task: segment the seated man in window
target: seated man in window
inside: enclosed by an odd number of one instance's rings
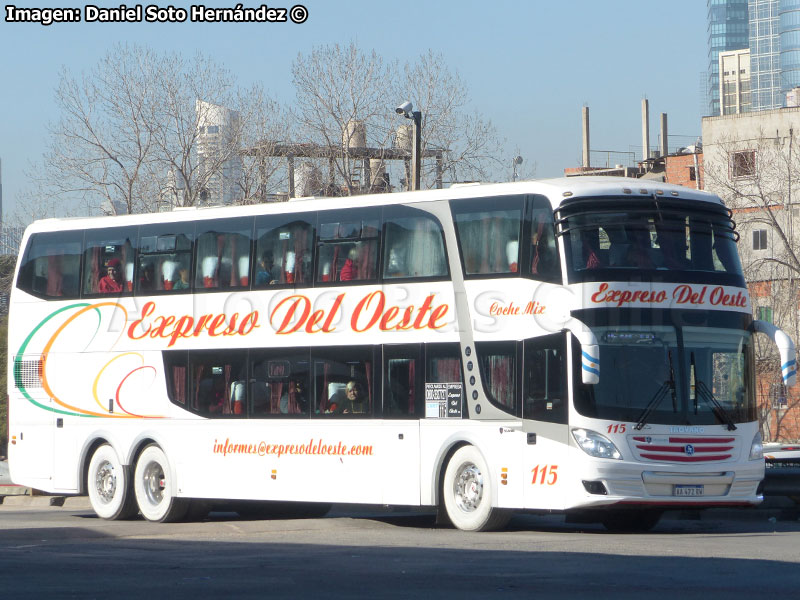
[[[101,278],[98,283],[98,293],[121,293],[123,289],[121,271],[121,264],[118,258],[111,258],[106,264],[106,275]]]
[[[348,256],[341,270],[339,279],[342,281],[348,281],[358,279],[357,270],[358,249],[354,247],[350,249]]]
[[[328,404],[334,414],[363,414],[369,411],[368,401],[359,383],[354,380],[350,380],[347,384],[342,395],[337,394],[330,398]]]

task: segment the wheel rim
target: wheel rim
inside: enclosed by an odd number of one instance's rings
[[[111,502],[116,494],[117,480],[113,465],[108,461],[103,461],[96,470],[95,477],[95,489],[100,499],[106,503]]]
[[[165,480],[164,471],[159,463],[152,462],[148,464],[143,473],[144,489],[147,499],[151,504],[156,505],[160,504],[164,498]]]
[[[483,492],[483,478],[481,473],[475,464],[465,464],[460,468],[457,476],[454,481],[454,490],[453,488],[455,502],[459,509],[465,512],[474,512],[480,505]]]

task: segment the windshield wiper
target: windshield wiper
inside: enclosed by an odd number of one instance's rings
[[[696,404],[698,396],[704,400],[710,406],[713,413],[720,421],[726,424],[729,431],[737,430],[737,428],[730,413],[719,401],[708,388],[704,382],[697,378],[697,373],[694,354],[692,351],[691,356],[691,365],[695,378],[695,412],[697,408]]]
[[[644,426],[649,416],[658,406],[669,391],[671,392],[673,407],[673,411],[677,413],[677,402],[675,382],[671,351],[668,351],[669,369],[669,379],[663,382],[641,414],[634,429],[641,430]]]

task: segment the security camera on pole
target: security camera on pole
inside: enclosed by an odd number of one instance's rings
[[[396,112],[408,119],[412,119],[413,125],[412,160],[412,190],[416,191],[420,189],[421,158],[421,111],[413,111],[413,104],[409,101],[407,101],[396,108]]]

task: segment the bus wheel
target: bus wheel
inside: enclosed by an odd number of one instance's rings
[[[455,452],[448,463],[443,479],[442,500],[447,517],[457,529],[471,531],[485,531],[503,528],[512,516],[509,511],[491,507],[492,483],[489,477],[489,470],[480,452],[473,446],[463,446]]]
[[[175,486],[170,473],[168,461],[162,449],[156,445],[152,444],[144,448],[137,461],[134,477],[134,487],[136,500],[140,511],[147,520],[158,522],[172,522],[181,520],[186,516],[189,506],[187,500],[175,497]]]
[[[107,444],[103,444],[95,451],[90,460],[87,477],[87,490],[92,508],[99,517],[110,520],[128,519],[136,515],[138,509],[129,479],[128,472],[119,460],[113,448]]]
[[[603,526],[610,532],[621,533],[628,533],[645,532],[649,531],[655,527],[662,516],[662,512],[657,510],[644,510],[640,511],[615,511],[603,516],[602,521]]]

